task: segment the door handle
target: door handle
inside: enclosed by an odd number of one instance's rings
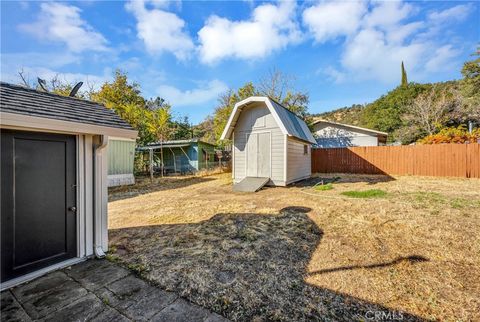
[[[77,208],[74,206],[70,207],[69,206],[68,210],[73,212],[76,213],[77,212]]]

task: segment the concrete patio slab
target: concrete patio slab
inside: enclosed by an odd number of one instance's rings
[[[187,321],[218,322],[229,321],[222,317],[196,305],[179,298],[177,294],[165,291],[153,286],[134,275],[129,271],[113,263],[103,260],[90,260],[74,266],[55,272],[1,293],[1,321],[94,321],[98,322],[113,321]]]
[[[182,299],[178,299],[173,303],[168,306],[152,318],[152,321],[159,322],[178,322],[201,321],[205,321],[208,317],[210,313],[209,311],[203,308],[197,306],[193,306],[189,303]]]
[[[0,316],[2,321],[31,321],[30,317],[27,314],[15,298],[11,292],[3,292],[0,294],[1,300],[1,312]]]

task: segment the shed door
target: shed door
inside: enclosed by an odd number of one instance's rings
[[[270,177],[270,133],[265,132],[263,133],[252,133],[248,135],[247,140],[247,177]]]
[[[247,140],[247,177],[257,177],[257,150],[258,140],[256,132],[248,135]]]
[[[1,213],[1,282],[26,274],[76,256],[77,252],[76,239],[76,209],[71,207],[76,207],[76,145],[74,136],[1,130]]]

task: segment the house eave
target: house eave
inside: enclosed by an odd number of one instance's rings
[[[0,127],[7,129],[16,129],[28,131],[45,131],[72,134],[81,134],[104,135],[131,139],[135,140],[138,135],[138,131],[134,130],[96,125],[84,123],[59,120],[13,113],[4,112],[0,112]]]

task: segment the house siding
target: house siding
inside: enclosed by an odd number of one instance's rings
[[[285,137],[273,116],[268,109],[263,103],[257,103],[244,108],[240,115],[234,130],[234,174],[233,172],[234,182],[240,182],[246,175],[246,157],[247,135],[254,133],[270,132],[271,158],[270,168],[271,170],[271,179],[272,183],[277,184],[285,183],[284,172],[285,157],[284,152],[284,141]]]
[[[108,146],[108,175],[129,174],[133,174],[134,160],[135,146],[135,142],[133,141],[118,140],[110,139]]]
[[[120,140],[110,139],[108,146],[108,186],[110,187],[132,184],[136,183],[133,175],[134,167],[135,145],[135,141]]]
[[[287,184],[311,176],[311,149],[310,144],[305,143],[291,138],[287,138]],[[307,154],[304,154],[304,146],[307,146]]]
[[[314,125],[314,131],[317,143],[320,147],[325,148],[345,147],[354,146],[379,146],[378,136],[364,131],[349,128],[338,125],[334,125],[318,123]]]

